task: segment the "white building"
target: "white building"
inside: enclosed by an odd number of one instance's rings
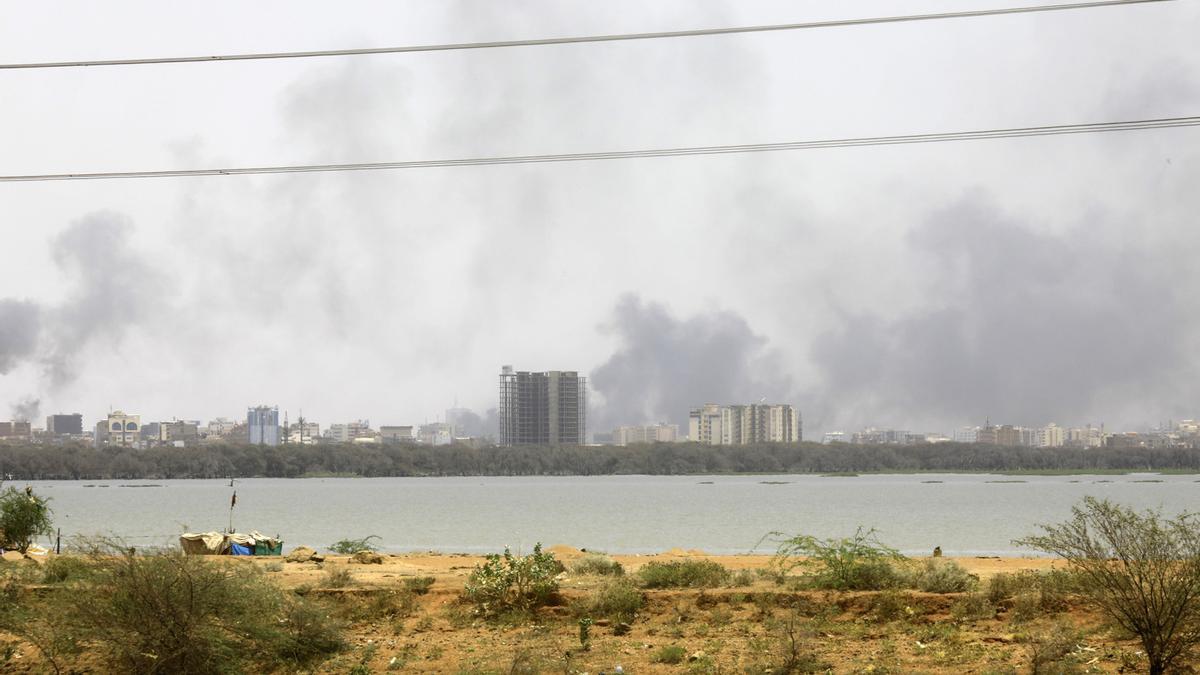
[[[210,437],[223,437],[232,434],[238,423],[223,417],[219,417],[209,421],[206,427],[206,434]]]
[[[341,424],[331,424],[326,432],[326,437],[335,442],[340,443],[351,442],[358,438],[371,437],[373,433],[370,427],[368,420],[358,420],[358,421]]]
[[[413,426],[409,425],[398,426],[396,425],[383,425],[379,428],[382,441],[386,443],[407,443],[414,442],[416,439]]]
[[[96,447],[110,446],[136,447],[140,438],[140,415],[128,415],[122,411],[118,410],[109,413],[106,419],[96,424],[94,441]]]
[[[964,426],[954,432],[953,441],[960,443],[975,443],[978,441],[979,427]]]
[[[437,422],[421,425],[419,428],[417,440],[423,444],[438,446],[452,444],[454,440],[454,427],[450,423],[442,422]]]
[[[1065,439],[1064,429],[1051,422],[1049,425],[1038,430],[1038,440],[1037,445],[1040,447],[1063,447]]]
[[[613,431],[613,444],[622,446],[634,444],[657,443],[669,443],[678,441],[678,426],[669,424],[656,424],[652,425],[626,426],[619,427]]]
[[[714,445],[743,445],[757,443],[789,443],[802,441],[802,430],[799,412],[789,404],[707,405],[690,410],[689,427],[689,440]]]
[[[842,431],[831,431],[829,432],[825,432],[822,439],[823,444],[847,443],[849,439],[848,435]]]

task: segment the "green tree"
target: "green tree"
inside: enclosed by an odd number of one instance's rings
[[[49,535],[53,532],[50,509],[47,504],[49,500],[36,496],[28,486],[23,492],[10,487],[0,493],[0,541],[4,548],[11,548],[25,553],[37,536]]]
[[[1186,659],[1200,641],[1200,527],[1195,514],[1184,514],[1169,520],[1154,510],[1139,513],[1108,501],[1087,497],[1073,509],[1073,518],[1059,525],[1042,525],[1043,535],[1017,540],[1017,544],[1053,554],[1065,559],[1077,574],[1088,597],[1119,625],[1139,638],[1147,656],[1151,675],[1166,673],[1173,665]]]

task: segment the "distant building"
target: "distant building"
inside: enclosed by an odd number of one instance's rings
[[[742,445],[758,443],[793,443],[802,440],[801,417],[793,406],[785,404],[718,405],[707,404],[701,407],[692,409],[689,416],[689,439],[696,442],[717,445]]]
[[[97,423],[95,430],[94,442],[96,447],[109,446],[136,447],[140,440],[140,415],[128,415],[122,411],[118,410],[108,414],[106,419]]]
[[[1015,447],[1022,445],[1021,430],[1010,425],[994,426],[990,423],[978,430],[978,437],[977,442],[983,444]]]
[[[306,445],[319,443],[321,437],[319,423],[313,422],[305,421],[291,424],[288,428],[287,438],[287,442],[293,444],[302,444]]]
[[[619,427],[612,432],[611,443],[622,446],[634,444],[659,443],[669,443],[678,441],[678,425],[664,424],[656,424],[652,425],[628,426]]]
[[[586,378],[573,371],[554,371],[540,372],[514,371],[512,366],[503,366],[500,378],[500,396],[499,407],[500,441],[503,445],[535,444],[564,445],[583,445],[586,441],[586,423],[587,393]]]
[[[437,446],[452,444],[455,437],[454,432],[454,428],[451,424],[444,422],[438,422],[421,425],[417,437],[419,443]]]
[[[22,439],[20,438],[28,439],[32,437],[32,430],[31,423],[27,421],[13,421],[9,422],[0,422],[0,438]]]
[[[822,444],[830,444],[847,443],[849,440],[846,433],[841,431],[832,431],[830,432],[825,432],[822,439]]]
[[[46,430],[49,435],[56,436],[83,436],[82,418],[81,414],[75,414],[59,414],[51,415],[46,418]]]
[[[185,447],[197,444],[200,440],[199,421],[173,421],[169,422],[158,422],[148,423],[142,426],[141,439],[152,445],[167,445],[179,447]]]
[[[398,425],[381,425],[379,432],[383,443],[413,443],[416,439],[414,432],[414,427],[410,425],[396,426]]]
[[[358,420],[353,422],[345,423],[332,424],[327,428],[326,437],[336,443],[342,443],[353,442],[359,439],[373,437],[374,433],[370,427],[369,420]]]
[[[958,443],[975,443],[979,441],[979,434],[980,428],[976,427],[966,426],[967,427],[962,427],[954,432],[953,440]]]
[[[232,435],[239,423],[223,417],[219,417],[209,421],[206,427],[206,435],[210,437],[224,437]]]
[[[248,409],[246,426],[248,442],[255,445],[278,446],[280,442],[279,407],[258,406]]]
[[[1037,443],[1038,447],[1062,447],[1065,443],[1064,429],[1052,423],[1038,430]]]

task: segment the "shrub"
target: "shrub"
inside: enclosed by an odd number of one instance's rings
[[[811,584],[817,587],[840,590],[882,590],[899,586],[902,580],[894,565],[906,559],[897,551],[881,543],[873,529],[864,531],[860,526],[853,537],[821,539],[808,535],[798,535],[778,542],[777,552],[772,559],[771,566],[781,577],[799,568],[810,576]]]
[[[405,589],[417,595],[423,595],[429,592],[435,581],[434,577],[427,577],[409,577],[404,579],[402,583]]]
[[[632,623],[644,605],[644,598],[642,593],[632,582],[625,578],[609,579],[602,585],[591,592],[587,599],[576,605],[576,613],[582,616],[608,619],[614,623]]]
[[[1018,594],[1012,598],[1011,617],[1012,621],[1022,623],[1030,621],[1037,617],[1041,612],[1041,604],[1040,593],[1036,591],[1026,591]]]
[[[910,586],[922,591],[941,594],[966,592],[973,589],[978,581],[977,577],[970,574],[956,562],[942,559],[931,559],[923,560],[912,573],[909,579]]]
[[[1066,659],[1077,643],[1078,633],[1069,624],[1057,624],[1049,631],[1039,633],[1028,637],[1027,645],[1030,658],[1031,674],[1036,675],[1050,674],[1061,675],[1079,671],[1075,664]]]
[[[546,604],[557,593],[558,585],[555,576],[564,570],[562,564],[554,558],[553,554],[543,552],[539,542],[531,554],[524,556],[514,556],[507,548],[502,556],[494,554],[488,556],[486,562],[471,573],[464,587],[464,595],[483,614],[493,616],[508,610],[526,611]]]
[[[72,609],[82,635],[102,649],[113,670],[129,672],[209,673],[214,672],[243,672],[266,666],[281,659],[302,663],[342,648],[339,629],[320,611],[298,598],[289,599],[254,566],[232,565],[174,551],[141,556],[126,552],[97,561],[99,570],[94,582],[76,588]]]
[[[356,583],[352,574],[345,566],[330,566],[323,577],[322,586],[326,588],[331,588],[338,589],[352,586]]]
[[[40,567],[42,584],[59,584],[70,581],[77,581],[87,579],[93,576],[97,570],[87,560],[74,556],[55,556],[50,558]]]
[[[1042,525],[1043,534],[1016,542],[1064,558],[1075,573],[1085,595],[1116,623],[1139,638],[1147,657],[1151,675],[1160,675],[1182,660],[1186,660],[1200,640],[1200,526],[1194,514],[1184,514],[1169,520],[1156,511],[1137,512],[1104,500],[1086,497],[1081,504],[1073,507],[1073,519],[1057,525]]]
[[[651,660],[655,663],[670,664],[678,664],[683,662],[686,657],[686,651],[683,647],[676,645],[670,645],[662,647],[656,651]]]
[[[1055,612],[1064,611],[1068,608],[1067,599],[1068,594],[1077,592],[1078,582],[1071,573],[1057,570],[1042,573],[1026,570],[1012,574],[1002,573],[990,578],[987,587],[988,599],[995,605],[1011,598],[1020,599],[1025,603],[1025,610],[1030,609],[1029,603],[1035,599],[1037,605],[1036,612]]]
[[[987,596],[981,593],[971,593],[956,601],[951,607],[951,614],[956,620],[969,622],[994,618],[996,614],[996,607],[989,602]]]
[[[369,535],[361,539],[343,539],[333,544],[329,547],[332,552],[345,555],[352,555],[361,551],[377,551],[377,548],[371,542],[372,539],[380,539],[379,535]]]
[[[11,487],[0,493],[0,547],[12,549],[25,553],[37,536],[47,536],[53,533],[51,511],[47,505],[49,500],[36,496],[28,486],[23,492]]]
[[[624,574],[623,566],[618,562],[605,555],[596,553],[589,553],[572,565],[572,571],[578,574],[604,576],[620,576]]]
[[[874,620],[882,622],[888,622],[907,618],[915,613],[909,602],[909,598],[893,590],[889,590],[880,593],[871,600],[870,607]]]
[[[718,563],[708,560],[689,560],[665,563],[656,561],[648,562],[637,571],[642,587],[649,588],[708,588],[721,586],[726,583],[730,576],[729,571]]]
[[[746,569],[742,569],[732,573],[728,583],[730,586],[739,587],[753,585],[756,579],[756,575],[753,571]]]

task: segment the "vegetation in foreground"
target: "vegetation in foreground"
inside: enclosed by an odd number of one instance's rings
[[[370,566],[349,560],[281,564],[250,558],[187,557],[176,551],[137,552],[101,541],[88,554],[0,564],[0,666],[7,672],[111,671],[169,673],[230,672],[375,672],[393,670],[481,673],[596,672],[621,664],[627,672],[773,672],[1171,673],[1192,663],[1200,629],[1197,527],[1190,515],[1167,520],[1155,512],[1136,513],[1107,502],[1088,499],[1076,508],[1075,517],[1021,543],[1060,555],[1070,568],[1048,572],[1016,571],[980,580],[951,559],[905,559],[865,529],[848,538],[777,537],[777,554],[752,570],[730,569],[705,556],[646,560],[558,550],[489,556],[468,572],[448,564],[440,577],[413,576],[403,561]]]

